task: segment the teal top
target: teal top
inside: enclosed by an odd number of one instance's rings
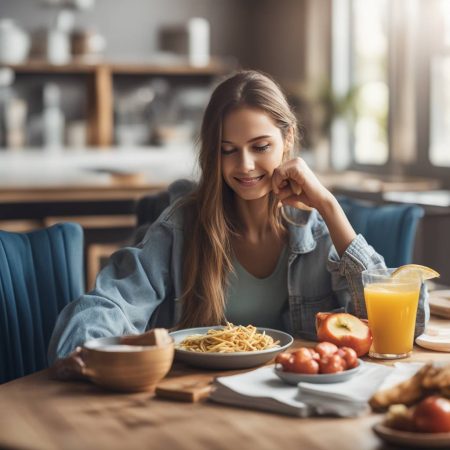
[[[288,264],[288,252],[286,247],[284,247],[277,264],[272,274],[265,278],[258,278],[249,273],[239,262],[236,257],[233,257],[233,265],[235,273],[230,274],[227,294],[226,317],[228,321],[234,324],[247,325],[251,324],[257,326],[284,330],[282,318],[282,313],[287,306],[288,296],[287,274]]]

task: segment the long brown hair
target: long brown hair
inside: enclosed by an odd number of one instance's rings
[[[183,274],[184,292],[181,300],[183,308],[179,328],[216,325],[224,322],[225,294],[228,275],[232,269],[232,260],[231,235],[240,231],[233,213],[233,192],[222,179],[221,157],[222,125],[225,117],[231,111],[244,106],[256,108],[269,115],[280,130],[286,145],[292,148],[297,136],[297,121],[280,87],[268,76],[256,71],[240,71],[219,84],[214,91],[205,111],[201,128],[200,141],[199,163],[201,174],[198,187],[183,203],[185,222],[184,259]],[[276,201],[271,192],[269,196],[269,212],[270,224],[276,232],[281,232],[282,226]],[[285,151],[284,158],[289,158],[289,151]]]

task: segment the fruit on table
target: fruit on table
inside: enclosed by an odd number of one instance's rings
[[[321,342],[315,346],[315,350],[320,356],[320,358],[330,356],[338,352],[338,347],[334,344],[330,342]]]
[[[305,348],[301,348],[301,349],[292,353],[292,360],[290,363],[290,371],[298,373],[309,374],[317,374],[319,371],[319,364],[317,360],[313,359],[311,353]]]
[[[440,274],[433,269],[426,266],[414,264],[409,264],[398,267],[391,275],[394,278],[402,279],[403,278],[407,279],[414,278],[418,278],[422,281],[432,279],[440,276]]]
[[[282,352],[277,355],[275,359],[275,362],[284,366],[286,364],[291,360],[291,353],[286,352]]]
[[[324,357],[320,360],[319,365],[320,373],[326,374],[333,373],[343,372],[346,368],[346,363],[344,359],[336,353],[336,354]]]
[[[274,362],[282,365],[284,371],[304,374],[331,373],[337,373],[357,366],[358,364],[356,353],[353,349],[345,347],[339,348],[334,344],[327,342],[321,342],[315,346],[315,348],[302,347],[290,353],[287,352],[278,354]]]
[[[420,402],[415,408],[413,414],[413,421],[416,430],[420,432],[435,433],[446,432],[450,432],[450,400],[443,397],[435,396],[429,396]]]
[[[355,350],[349,347],[342,347],[338,349],[338,354],[344,359],[346,364],[346,368],[349,369],[356,367],[358,365],[358,361],[357,354]]]
[[[318,313],[316,316],[316,328],[319,341],[324,341],[333,343],[338,346],[343,346],[352,348],[356,353],[358,357],[366,354],[369,350],[372,343],[372,335],[367,323],[353,315],[346,313]]]
[[[315,349],[311,348],[307,348],[310,353],[311,353],[312,359],[313,359],[317,361],[319,361],[321,356],[320,355]]]

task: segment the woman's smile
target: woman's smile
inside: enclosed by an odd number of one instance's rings
[[[236,179],[240,185],[244,187],[252,187],[258,184],[265,176],[266,175],[260,175],[262,176],[250,177],[234,177],[235,181]]]

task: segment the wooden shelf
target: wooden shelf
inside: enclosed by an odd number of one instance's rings
[[[122,200],[126,201],[133,200],[137,200],[143,196],[153,192],[157,192],[167,188],[167,183],[150,183],[134,187],[121,187],[117,186],[99,187],[97,186],[87,187],[58,188],[52,187],[37,189],[15,188],[10,190],[0,189],[0,200],[2,204],[57,202],[63,203],[72,202],[80,202],[115,201]]]
[[[219,60],[212,60],[211,63],[205,66],[198,67],[185,64],[168,64],[164,65],[151,62],[133,62],[101,61],[90,63],[80,60],[74,60],[71,63],[62,65],[53,65],[44,60],[32,60],[21,64],[5,65],[18,73],[37,73],[50,74],[52,73],[63,74],[94,73],[100,69],[106,69],[113,74],[137,74],[160,75],[181,75],[185,76],[194,75],[200,75],[209,76],[225,74],[232,68],[229,65]]]
[[[113,142],[113,108],[114,100],[113,79],[114,75],[138,75],[161,76],[199,76],[212,77],[222,75],[230,71],[232,67],[219,60],[212,60],[208,66],[197,67],[186,64],[169,64],[163,65],[150,62],[127,62],[101,61],[90,63],[77,60],[65,65],[53,65],[43,60],[31,60],[25,63],[5,66],[11,68],[16,74],[42,74],[46,75],[57,74],[85,74],[89,76],[88,93],[88,139],[89,145],[104,148],[110,147]]]
[[[26,63],[9,65],[5,66],[11,68],[15,72],[20,74],[23,73],[30,73],[37,74],[41,73],[46,74],[56,73],[63,74],[94,73],[98,65],[80,64],[74,63],[62,65],[53,65],[49,64],[45,61],[34,60]]]

